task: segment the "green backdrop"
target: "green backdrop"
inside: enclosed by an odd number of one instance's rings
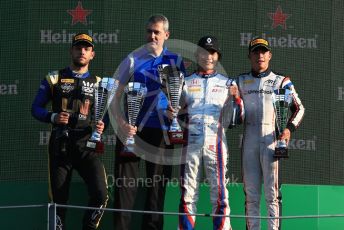
[[[102,76],[112,76],[120,62],[128,53],[144,44],[144,25],[149,16],[156,13],[162,13],[170,19],[171,38],[187,42],[196,43],[201,36],[208,34],[215,35],[219,39],[223,53],[222,65],[227,75],[232,76],[249,71],[247,56],[248,41],[254,36],[262,36],[268,39],[273,47],[272,69],[276,71],[290,76],[306,109],[306,115],[301,126],[293,136],[290,145],[291,158],[282,162],[282,182],[290,184],[333,185],[344,185],[344,158],[343,149],[344,125],[343,113],[344,93],[343,71],[344,63],[344,2],[340,0],[298,1],[267,0],[217,1],[163,1],[85,0],[81,1],[69,0],[52,1],[48,0],[5,0],[0,2],[1,43],[0,56],[0,134],[1,139],[0,156],[0,182],[6,191],[19,191],[27,185],[32,190],[37,183],[41,186],[45,186],[47,181],[47,145],[50,129],[48,125],[40,123],[32,118],[30,111],[32,101],[41,80],[50,71],[59,69],[69,65],[69,55],[70,37],[77,32],[87,32],[92,34],[96,41],[96,57],[91,66],[92,72]],[[228,177],[233,182],[241,182],[241,171],[240,146],[243,129],[239,128],[228,131],[229,146],[231,150],[228,165]],[[115,138],[114,132],[109,128],[105,135],[106,153],[102,157],[109,175],[113,174]],[[23,203],[34,203],[47,200],[46,194],[32,192],[38,197],[30,196]],[[0,205],[15,204],[15,194],[0,197]],[[324,195],[320,199],[327,205],[328,197]],[[81,178],[75,177],[74,182],[78,183]],[[175,202],[177,198],[174,192],[172,198]],[[188,69],[189,74],[193,70],[191,65]],[[335,210],[330,204],[328,211]],[[314,195],[313,189],[310,194]]]
[[[172,1],[99,1],[94,0],[76,1],[42,1],[37,0],[25,1],[1,1],[1,37],[0,92],[1,111],[0,124],[1,128],[0,181],[46,181],[47,143],[50,127],[35,120],[30,115],[31,103],[41,80],[49,71],[59,69],[69,64],[69,55],[70,37],[75,33],[85,31],[91,33],[96,39],[96,57],[91,67],[93,72],[102,76],[112,76],[120,62],[129,52],[144,44],[144,23],[151,14],[162,13],[170,19],[171,38],[193,43],[206,34],[213,34],[219,38],[223,52],[222,66],[230,77],[249,70],[249,64],[247,58],[247,45],[250,38],[257,35],[266,37],[273,46],[272,68],[276,71],[290,76],[306,109],[306,114],[302,125],[293,136],[290,145],[291,158],[283,162],[283,182],[306,184],[344,184],[343,121],[344,86],[342,72],[344,65],[343,49],[344,21],[344,2],[339,0],[301,1]],[[229,177],[234,177],[241,181],[240,141],[242,134],[242,127],[228,133],[231,152],[229,162]],[[113,170],[113,156],[115,141],[113,130],[109,129],[105,135],[107,151],[103,158],[109,175]],[[193,70],[191,65],[188,72]]]

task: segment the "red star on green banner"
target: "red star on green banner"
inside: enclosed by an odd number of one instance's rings
[[[72,25],[74,25],[79,22],[85,25],[87,25],[87,21],[86,17],[90,14],[91,14],[92,10],[85,10],[82,5],[81,1],[79,1],[78,4],[75,9],[71,10],[67,10],[68,14],[70,14],[72,17]]]
[[[292,15],[286,14],[284,14],[282,10],[281,6],[278,6],[275,12],[273,13],[268,13],[269,16],[273,21],[272,27],[273,29],[277,27],[277,26],[281,26],[282,28],[286,30],[286,20]]]

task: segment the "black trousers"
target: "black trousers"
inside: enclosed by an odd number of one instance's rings
[[[172,166],[150,162],[148,159],[144,160],[146,172],[146,176],[144,179],[140,172],[140,158],[136,156],[124,156],[120,153],[123,151],[123,145],[118,138],[116,144],[115,171],[115,194],[114,209],[133,209],[136,197],[141,195],[136,193],[142,184],[146,190],[146,197],[141,198],[145,200],[144,210],[151,211],[163,211],[164,207],[164,202],[166,187],[167,183],[171,176]],[[161,129],[145,128],[137,134],[142,143],[139,140],[136,144],[141,145],[144,149],[146,144],[164,149],[168,149],[172,146],[166,146]],[[152,229],[159,230],[163,229],[163,215],[153,214],[144,214],[142,218],[141,230],[147,230]],[[114,212],[114,225],[116,229],[121,230],[130,229],[131,217],[131,213],[127,212]]]
[[[63,137],[58,138],[53,130],[49,144],[49,183],[51,200],[55,203],[60,204],[67,204],[72,176],[73,171],[76,170],[84,181],[87,187],[88,195],[89,199],[88,206],[93,207],[106,207],[108,198],[107,189],[107,180],[104,166],[95,152],[84,148],[89,135],[81,137],[76,133],[71,132],[69,139]],[[97,210],[86,210],[83,219],[83,230],[90,229],[96,229],[104,212]],[[57,208],[57,229],[65,229],[66,208]]]

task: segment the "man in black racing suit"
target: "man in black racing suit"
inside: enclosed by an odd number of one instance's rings
[[[52,202],[59,204],[66,204],[69,196],[69,190],[73,169],[77,170],[79,174],[83,179],[86,184],[89,197],[88,206],[100,208],[105,208],[108,198],[106,176],[104,167],[95,150],[86,147],[86,144],[92,133],[93,110],[95,85],[101,80],[99,77],[90,75],[88,69],[89,63],[94,57],[94,46],[92,37],[86,34],[78,34],[73,37],[72,44],[70,51],[72,62],[70,66],[58,71],[54,71],[48,74],[42,81],[32,105],[32,115],[40,121],[52,124],[52,130],[49,143],[49,195]],[[98,226],[103,213],[101,209],[95,210],[86,210],[83,221],[83,229],[96,229]],[[60,230],[65,229],[65,224],[66,208],[57,208],[56,225],[56,229]],[[100,120],[96,125],[96,130],[101,134],[104,128],[104,123]],[[53,109],[49,112],[45,107],[50,101]]]

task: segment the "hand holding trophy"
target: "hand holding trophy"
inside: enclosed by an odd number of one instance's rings
[[[177,115],[179,110],[179,105],[180,99],[182,92],[184,79],[184,75],[176,66],[166,65],[162,65],[159,72],[162,82],[166,84],[167,91],[167,95],[171,105],[175,112],[175,116],[173,117],[172,122],[170,128],[168,132],[171,144],[181,144],[185,142],[183,138],[183,132],[179,124],[177,119]]]
[[[287,143],[285,140],[281,140],[279,137],[280,135],[287,126],[288,120],[290,115],[289,112],[289,108],[292,101],[292,91],[287,89],[278,89],[273,91],[272,97],[272,101],[274,109],[275,114],[276,126],[276,135],[277,143],[275,147],[275,152],[274,157],[277,158],[288,158],[289,156],[288,154]]]
[[[137,118],[143,104],[145,97],[147,93],[147,89],[145,84],[138,82],[129,82],[127,86],[125,87],[124,91],[126,94],[127,101],[128,123],[132,126],[136,126],[136,124]],[[133,136],[130,136],[126,138],[124,150],[123,152],[134,152],[134,148],[135,140]]]
[[[97,123],[103,119],[107,108],[107,102],[111,92],[116,88],[114,79],[110,78],[102,78],[102,79],[98,84],[95,89],[95,93],[94,110],[95,123]],[[101,140],[101,134],[94,130],[90,138],[86,143],[86,147],[93,149],[98,153],[103,153],[104,151],[104,144]]]
[[[223,108],[223,112],[224,116],[223,117],[223,121],[222,121],[225,127],[233,128],[234,127],[238,124],[240,109],[236,103],[235,101],[239,94],[237,84],[235,80],[233,79],[227,79],[229,80],[225,83],[228,89],[228,97]]]

